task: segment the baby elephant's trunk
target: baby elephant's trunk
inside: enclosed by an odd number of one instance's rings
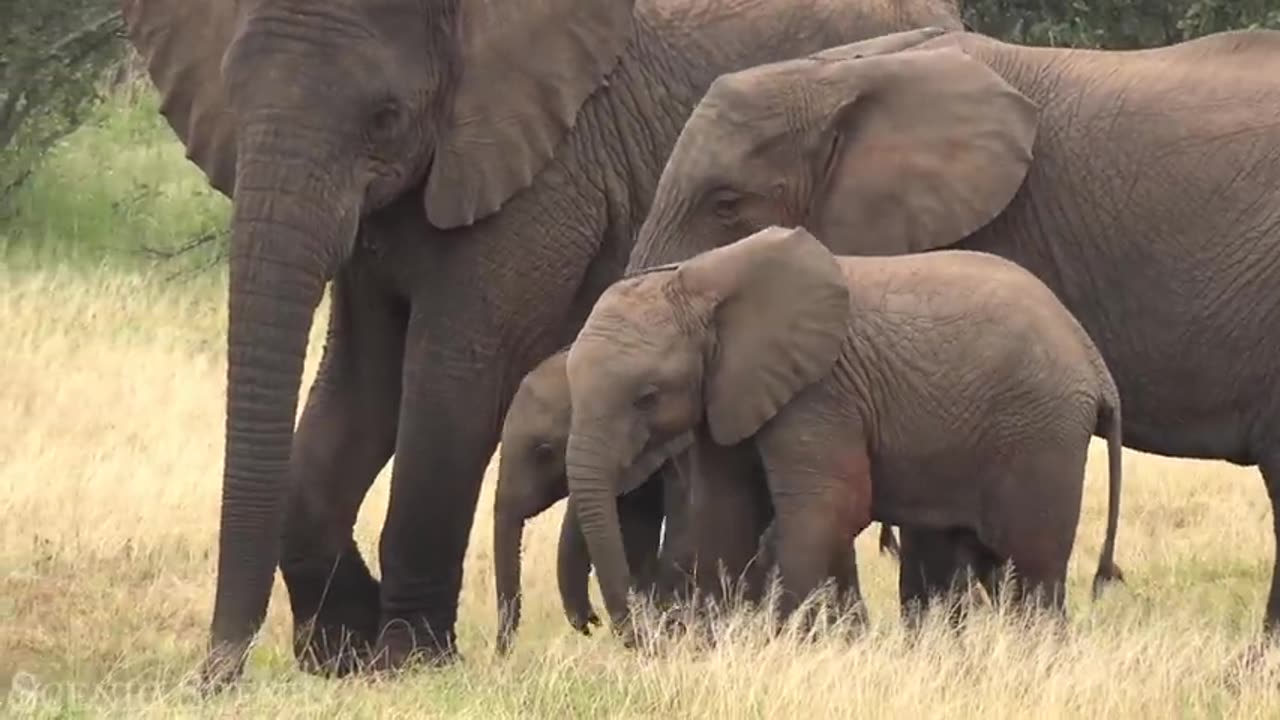
[[[1113,384],[1099,406],[1095,433],[1106,438],[1108,451],[1109,490],[1106,532],[1097,570],[1092,586],[1092,598],[1096,600],[1108,582],[1125,580],[1123,573],[1114,561],[1115,545],[1118,523],[1122,476],[1122,422],[1118,395]]]
[[[495,513],[494,536],[495,585],[499,618],[496,648],[499,655],[505,655],[509,652],[520,621],[521,611],[521,589],[520,585],[521,543],[525,520],[515,513],[504,511]]]

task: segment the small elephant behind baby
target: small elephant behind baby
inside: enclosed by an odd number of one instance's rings
[[[915,573],[906,540],[908,529],[970,531],[978,543],[971,561],[986,580],[1010,565],[1015,572],[1014,590],[1065,616],[1065,576],[1078,522],[1088,445],[1095,432],[1107,440],[1110,478],[1107,528],[1094,586],[1119,576],[1113,560],[1121,481],[1121,401],[1110,373],[1088,334],[1041,281],[1020,266],[991,254],[953,250],[892,257],[836,257],[806,229],[770,227],[733,243],[617,282],[600,297],[570,350],[566,365],[573,405],[567,452],[568,485],[615,631],[630,637],[626,587],[629,570],[615,522],[604,506],[635,481],[631,468],[654,466],[671,445],[704,427],[718,446],[752,445],[760,455],[777,526],[777,559],[782,583],[781,612],[788,616],[825,579],[838,573],[854,537],[874,519],[905,527],[901,574]],[[725,485],[716,495],[727,502],[734,489]],[[925,588],[949,587],[950,576]],[[939,572],[957,575],[959,561]]]

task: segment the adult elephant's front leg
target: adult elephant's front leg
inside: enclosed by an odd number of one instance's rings
[[[328,333],[323,358],[296,433],[292,454],[295,481],[287,509],[280,563],[294,618],[294,652],[301,666],[311,673],[344,675],[352,671],[376,643],[380,614],[379,588],[358,550],[351,532],[361,504],[376,476],[391,455],[395,442],[407,306],[393,299],[358,255],[334,280]]]
[[[388,231],[400,240],[395,246],[397,270],[414,293],[405,344],[400,409],[388,512],[380,540],[382,626],[377,649],[377,668],[401,668],[416,649],[437,663],[457,659],[456,624],[465,557],[483,475],[497,445],[503,417],[520,379],[539,361],[550,355],[562,341],[571,306],[606,229],[587,216],[575,219],[574,211],[596,207],[587,199],[563,195],[575,189],[562,172],[540,175],[539,185],[518,195],[495,216],[442,237],[424,221],[421,203],[408,196],[388,210]],[[546,209],[555,208],[554,225]]]
[[[483,475],[497,444],[505,401],[502,377],[495,366],[435,361],[437,342],[433,341],[428,358],[410,356],[405,362],[404,389],[387,516],[380,539],[380,564],[382,572],[382,627],[377,650],[377,667],[395,669],[403,666],[418,651],[435,665],[457,659],[455,625],[465,557]],[[422,347],[411,324],[409,348]]]

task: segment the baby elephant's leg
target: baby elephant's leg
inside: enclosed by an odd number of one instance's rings
[[[777,557],[782,587],[778,611],[786,619],[829,578],[847,575],[854,537],[870,524],[871,477],[870,462],[863,440],[864,434],[859,420],[849,417],[834,399],[815,394],[791,401],[756,438],[775,510]],[[845,582],[856,582],[856,574]]]
[[[964,541],[960,533],[952,529],[937,529],[903,524],[900,528],[901,559],[899,580],[900,612],[904,626],[910,631],[919,630],[930,607],[937,604],[944,604],[948,621],[952,627],[959,627],[963,617],[957,591],[962,587],[967,567],[960,543]]]

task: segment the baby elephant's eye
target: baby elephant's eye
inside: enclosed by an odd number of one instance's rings
[[[404,110],[400,103],[394,98],[387,98],[375,106],[369,117],[369,126],[374,136],[385,136],[393,134],[398,130],[404,115]]]
[[[543,464],[550,463],[554,458],[554,449],[551,444],[543,442],[538,444],[533,447],[533,454],[536,462]]]
[[[644,392],[635,398],[634,403],[635,408],[641,411],[648,411],[656,407],[658,400],[658,391],[650,389]]]

